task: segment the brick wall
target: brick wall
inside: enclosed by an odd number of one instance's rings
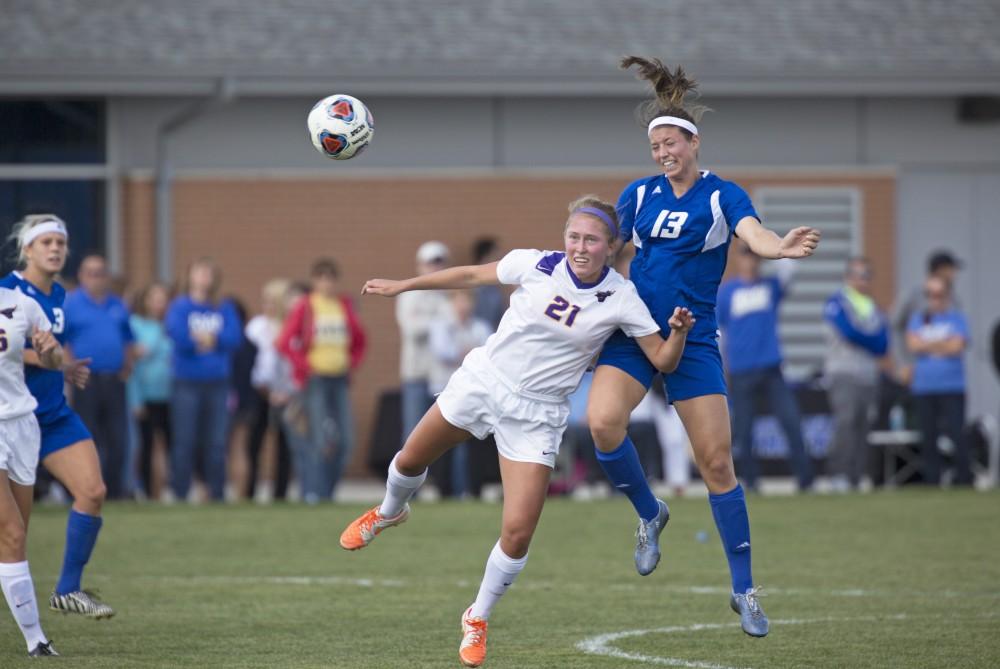
[[[181,276],[185,266],[197,256],[210,255],[223,266],[226,292],[239,296],[253,312],[258,308],[260,287],[272,277],[306,278],[311,261],[320,256],[331,256],[340,263],[344,290],[355,295],[367,277],[401,278],[414,272],[414,252],[423,241],[436,238],[448,244],[457,263],[469,262],[471,241],[482,235],[496,236],[504,247],[560,248],[567,203],[585,193],[595,193],[613,201],[630,177],[618,175],[601,177],[485,177],[467,178],[293,179],[179,178],[174,183],[175,276]],[[878,268],[874,289],[880,302],[888,306],[894,294],[895,179],[891,176],[845,175],[840,174],[799,176],[726,173],[725,177],[741,183],[748,191],[760,185],[857,186],[862,190],[865,252],[875,260]],[[391,299],[368,297],[357,301],[370,337],[369,354],[351,386],[359,438],[351,471],[362,474],[379,392],[398,385],[398,340]],[[125,269],[130,286],[140,286],[155,276],[153,182],[144,178],[128,178],[123,185]]]

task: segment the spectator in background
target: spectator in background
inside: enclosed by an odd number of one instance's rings
[[[429,375],[429,392],[435,396],[443,391],[453,373],[457,371],[465,357],[470,351],[484,344],[494,330],[491,324],[473,315],[476,305],[472,294],[467,290],[452,290],[449,296],[449,308],[444,317],[431,323],[429,334],[429,346],[432,357]],[[444,496],[462,497],[469,492],[468,479],[468,443],[463,443],[451,450],[431,466],[430,473]]]
[[[279,350],[277,342],[288,320],[292,307],[310,291],[310,285],[303,281],[291,281],[283,298],[279,334],[274,345],[279,354],[274,360],[274,369],[261,371],[262,382],[267,384],[269,391],[269,402],[289,446],[294,464],[292,468],[297,479],[300,500],[308,489],[314,491],[313,499],[317,502],[322,489],[322,470],[312,463],[308,420],[306,414],[303,390],[296,380],[291,361]]]
[[[193,470],[197,460],[203,461],[206,481],[212,501],[222,501],[225,492],[229,380],[233,353],[241,343],[242,325],[233,302],[219,299],[222,280],[221,271],[211,259],[203,258],[190,264],[185,279],[182,293],[170,303],[165,320],[166,330],[173,344],[173,385],[171,397],[171,432],[173,437],[171,465],[171,489],[178,500],[186,499],[190,490]]]
[[[349,394],[349,374],[360,364],[365,352],[366,336],[350,298],[339,292],[339,268],[333,259],[323,258],[314,263],[311,274],[313,289],[294,304],[277,340],[277,349],[291,360],[296,381],[303,389],[311,446],[308,469],[323,473],[302,494],[307,504],[332,499],[354,446],[353,420]]]
[[[998,321],[993,329],[991,350],[994,367],[998,375],[1000,375],[1000,321]]]
[[[139,469],[141,482],[148,498],[159,499],[162,489],[162,479],[153,475],[157,450],[167,456],[170,446],[170,410],[172,342],[168,336],[163,322],[170,299],[169,289],[163,283],[152,283],[138,292],[134,298],[130,324],[135,337],[135,363],[128,384],[129,404],[139,423],[141,442]]]
[[[851,487],[857,487],[867,467],[868,446],[867,436],[871,422],[870,411],[875,401],[879,370],[879,359],[888,352],[888,321],[871,296],[872,269],[868,259],[855,257],[848,261],[845,276],[845,285],[827,300],[824,310],[827,352],[824,367],[824,373],[830,405],[834,420],[834,433],[828,460],[828,472],[833,475],[834,490],[845,491]]]
[[[753,453],[753,423],[756,398],[766,394],[772,413],[782,427],[787,440],[791,464],[800,491],[810,490],[813,482],[812,466],[805,448],[798,404],[782,374],[782,356],[778,330],[778,310],[795,268],[792,260],[778,261],[778,276],[762,277],[760,271],[760,259],[743,241],[734,242],[736,277],[724,281],[720,287],[717,305],[717,320],[723,335],[722,349],[729,380],[734,440],[740,444],[739,473],[751,490],[757,489],[758,466]]]
[[[247,442],[249,465],[247,496],[260,502],[268,502],[273,497],[285,499],[290,472],[290,454],[286,434],[281,428],[280,413],[272,407],[271,395],[277,385],[290,378],[290,366],[277,350],[275,343],[280,333],[287,310],[285,300],[291,284],[290,280],[278,278],[267,281],[262,290],[262,312],[250,320],[245,329],[245,336],[256,346],[256,354],[251,373],[251,381],[254,392],[252,414],[249,421],[250,431]],[[258,483],[264,439],[269,429],[273,430],[275,436],[274,481],[262,481]],[[278,388],[282,392],[287,392],[287,388]]]
[[[106,483],[108,499],[121,499],[125,494],[128,439],[128,414],[125,383],[131,371],[133,335],[129,322],[129,312],[123,301],[110,291],[110,278],[105,258],[98,254],[89,254],[82,259],[78,272],[79,287],[67,295],[64,305],[66,320],[65,341],[75,359],[90,360],[91,376],[87,387],[76,389],[72,397],[74,408],[94,436],[101,462],[102,475]]]
[[[680,497],[685,494],[691,478],[691,444],[685,428],[674,406],[666,399],[664,384],[661,377],[654,381],[644,402],[648,402],[662,454],[664,482],[675,496]]]
[[[912,314],[908,325],[906,342],[914,361],[911,391],[914,396],[922,438],[921,456],[923,482],[930,485],[939,485],[941,476],[941,467],[937,436],[942,432],[953,442],[955,458],[955,484],[971,486],[972,480],[968,446],[963,436],[966,385],[963,358],[969,339],[969,329],[964,315],[951,304],[951,285],[946,279],[932,275],[924,283],[925,310]]]
[[[473,316],[489,324],[491,333],[496,331],[502,317],[508,306],[507,294],[499,286],[488,285],[475,288],[475,308]],[[501,260],[502,256],[499,252],[499,248],[496,239],[492,237],[481,237],[474,242],[472,250],[473,264],[485,264]]]
[[[237,501],[242,499],[250,469],[247,454],[248,439],[258,408],[258,397],[251,380],[252,371],[257,355],[257,348],[254,342],[250,340],[241,325],[240,342],[231,356],[229,380],[226,459],[226,481],[224,489],[224,498],[228,501]],[[225,299],[231,302],[241,324],[245,324],[248,319],[248,311],[244,303],[236,296],[229,296]],[[201,471],[196,469],[196,474],[201,475]]]
[[[439,290],[403,292],[396,299],[396,317],[401,335],[400,369],[402,414],[402,437],[403,443],[434,401],[429,389],[429,376],[432,357],[429,348],[429,334],[431,323],[444,317],[448,308],[447,292]],[[428,241],[419,247],[416,256],[417,276],[447,268],[450,258],[450,251],[442,242]]]
[[[893,334],[894,354],[897,359],[899,380],[905,385],[909,385],[913,373],[914,357],[907,344],[909,325],[914,314],[926,312],[928,305],[923,284],[912,289],[906,297],[899,302],[893,315]],[[962,264],[949,250],[939,250],[932,253],[927,259],[927,278],[935,277],[945,281],[951,294],[951,302],[955,308],[960,310],[961,306],[954,294],[954,286],[958,272]]]

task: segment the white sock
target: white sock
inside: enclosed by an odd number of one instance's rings
[[[384,517],[389,518],[397,516],[402,510],[404,506],[426,479],[427,475],[427,470],[416,476],[406,476],[400,473],[396,467],[397,454],[389,465],[385,497],[380,507],[379,513]]]
[[[514,559],[506,555],[503,551],[498,540],[491,552],[487,562],[484,576],[476,600],[471,608],[470,616],[488,619],[493,608],[523,569],[527,561],[527,554],[522,558]]]
[[[0,587],[11,611],[25,639],[29,651],[33,650],[39,643],[47,643],[48,641],[41,628],[35,592],[27,561],[13,563],[0,563]]]

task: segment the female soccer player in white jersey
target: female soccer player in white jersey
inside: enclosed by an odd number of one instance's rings
[[[808,227],[795,228],[782,238],[762,226],[747,194],[737,185],[698,168],[700,137],[695,123],[704,108],[685,104],[685,95],[697,86],[680,68],[671,73],[659,60],[628,57],[620,63],[624,69],[638,64],[640,76],[651,83],[657,97],[640,108],[641,121],[649,139],[652,158],[662,173],[635,181],[624,190],[618,202],[622,242],[632,241],[635,249],[629,276],[657,323],[664,327],[676,304],[688,307],[697,320],[677,368],[665,377],[665,386],[690,438],[697,465],[708,488],[710,504],[730,567],[733,594],[729,604],[741,617],[742,630],[753,636],[766,636],[769,622],[760,607],[751,573],[749,522],[744,494],[735,477],[731,448],[730,423],[723,370],[717,342],[715,303],[733,232],[746,242],[754,253],[765,258],[801,258],[811,255],[819,242],[819,231]],[[589,398],[588,417],[599,461],[614,486],[625,491],[640,517],[635,558],[639,574],[649,574],[660,560],[658,537],[670,515],[665,503],[653,496],[626,430],[630,414],[644,396],[656,371],[627,332],[618,332],[607,342],[599,358]]]
[[[67,362],[60,369],[47,369],[40,365],[36,351],[27,348],[24,352],[25,374],[28,388],[38,403],[35,413],[41,430],[41,463],[69,492],[73,499],[68,521],[63,567],[55,588],[49,599],[50,609],[98,619],[114,616],[114,610],[81,587],[82,572],[90,557],[102,525],[101,510],[106,490],[102,477],[97,449],[90,433],[79,417],[67,404],[63,393],[64,379],[82,388],[89,377],[88,359]],[[0,279],[0,287],[18,290],[39,304],[52,324],[53,335],[63,344],[65,324],[63,305],[65,290],[55,279],[66,263],[68,251],[68,233],[64,222],[54,215],[30,215],[15,225],[11,238],[17,245],[19,270]]]
[[[590,195],[571,204],[564,234],[565,252],[514,250],[497,263],[452,268],[401,281],[368,280],[363,292],[391,297],[408,290],[462,288],[499,284],[518,285],[496,333],[483,346],[470,352],[389,466],[386,499],[348,526],[339,540],[345,549],[356,550],[368,545],[383,529],[402,523],[409,515],[408,501],[425,479],[427,467],[447,450],[475,436],[479,440],[493,433],[498,447],[504,494],[502,532],[488,559],[477,598],[462,616],[463,639],[459,653],[463,665],[477,667],[485,660],[487,621],[492,609],[526,564],[529,544],[538,521],[569,412],[567,396],[579,385],[580,379],[608,336],[621,328],[633,336],[650,362],[663,371],[671,371],[679,358],[693,320],[686,309],[674,310],[664,330],[670,334],[665,340],[631,283],[605,264],[619,229],[614,207]]]
[[[25,384],[23,356],[24,346],[29,337],[40,364],[49,369],[58,369],[62,363],[62,350],[51,332],[51,324],[37,303],[15,290],[0,287],[0,529],[0,588],[25,639],[30,657],[58,655],[41,628],[34,587],[26,556],[26,534],[33,501],[33,491],[41,441],[38,423],[33,412],[37,403]]]

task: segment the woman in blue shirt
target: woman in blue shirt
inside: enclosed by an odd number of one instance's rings
[[[171,464],[171,485],[174,495],[180,500],[187,499],[196,458],[205,463],[204,471],[211,498],[216,501],[223,501],[226,475],[226,444],[228,424],[228,399],[231,358],[242,339],[242,324],[232,302],[218,298],[222,273],[213,261],[203,258],[194,262],[188,269],[183,293],[171,302],[165,318],[166,330],[173,343],[173,385],[171,397],[171,430],[173,438]]]
[[[941,476],[941,463],[937,444],[938,436],[942,431],[955,445],[955,484],[971,485],[972,481],[968,449],[962,434],[965,417],[965,399],[966,385],[963,358],[969,339],[969,329],[964,315],[951,305],[951,286],[941,278],[931,276],[925,283],[926,310],[913,313],[908,324],[906,342],[915,359],[911,389],[923,439],[921,453],[923,482],[930,485],[939,485]]]
[[[818,243],[819,231],[806,227],[795,228],[783,238],[763,227],[747,194],[738,185],[698,168],[699,132],[695,124],[704,108],[685,104],[685,98],[697,85],[679,68],[673,73],[658,60],[627,56],[621,63],[623,69],[637,64],[640,76],[652,85],[656,98],[640,107],[640,115],[659,174],[634,181],[623,192],[618,203],[622,241],[632,240],[635,251],[629,275],[663,332],[674,305],[689,307],[696,319],[678,368],[664,378],[667,392],[688,432],[698,467],[709,491],[712,510],[728,559],[732,580],[731,607],[740,614],[743,630],[754,637],[767,635],[768,622],[759,605],[751,574],[749,524],[743,491],[736,481],[731,451],[730,423],[721,357],[718,349],[715,310],[716,294],[725,268],[730,240],[734,231],[759,256],[767,258],[801,258],[812,254]],[[628,496],[640,518],[635,556],[637,570],[643,575],[652,572],[659,560],[658,536],[670,516],[666,504],[653,496],[626,430],[630,414],[645,395],[655,372],[634,341],[619,332],[607,342],[598,360],[588,406],[588,417],[599,461],[614,486]]]
[[[136,358],[128,387],[130,408],[138,419],[141,437],[140,474],[144,490],[150,499],[158,499],[159,487],[154,480],[152,469],[154,446],[158,436],[166,450],[170,445],[170,416],[169,407],[171,384],[172,343],[165,330],[164,317],[170,298],[170,291],[164,284],[156,282],[147,286],[137,293],[133,302],[130,324],[135,337],[135,352]]]

